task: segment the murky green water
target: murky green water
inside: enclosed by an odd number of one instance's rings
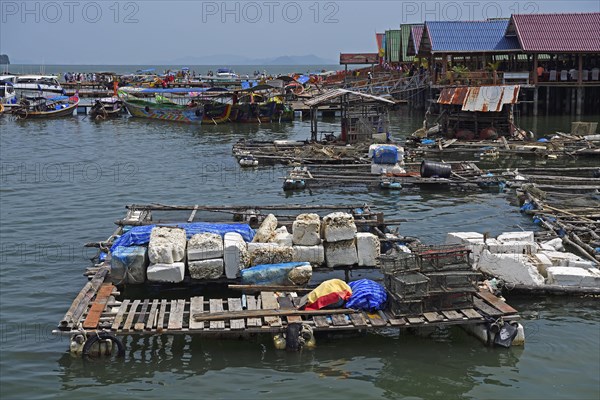
[[[271,139],[307,138],[311,126],[308,121],[284,125],[197,127],[123,119],[98,123],[80,117],[51,121],[0,121],[1,158],[0,215],[1,262],[0,267],[1,398],[232,398],[408,398],[441,399],[465,398],[488,399],[597,399],[600,395],[600,314],[596,299],[535,298],[509,297],[510,302],[522,312],[528,338],[525,348],[488,349],[459,329],[438,332],[433,339],[389,332],[339,340],[321,340],[316,350],[293,354],[275,351],[268,337],[245,341],[215,341],[186,337],[131,338],[125,362],[84,362],[67,354],[68,341],[49,334],[86,280],[81,274],[93,253],[83,250],[82,243],[106,238],[115,228],[113,221],[123,216],[125,203],[233,204],[374,203],[390,218],[408,218],[401,228],[404,234],[418,236],[427,242],[440,242],[450,230],[473,230],[495,234],[512,229],[535,229],[528,218],[519,215],[512,193],[478,192],[473,194],[428,191],[368,193],[365,186],[330,188],[286,195],[280,188],[285,169],[265,166],[253,171],[240,171],[231,155],[231,145],[240,138]],[[397,138],[421,125],[421,117],[401,114],[394,116],[394,133]],[[549,121],[546,129],[569,129],[569,117]]]

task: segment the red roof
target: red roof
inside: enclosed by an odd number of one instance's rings
[[[507,30],[507,36],[516,34],[524,52],[553,52],[557,53],[578,52],[600,52],[600,13],[564,13],[559,14],[513,14]]]

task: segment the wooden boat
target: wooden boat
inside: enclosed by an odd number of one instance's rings
[[[61,96],[50,98],[46,98],[22,99],[18,105],[12,108],[11,113],[13,115],[18,119],[47,118],[54,118],[72,116],[79,103],[79,98],[76,96],[73,97]]]
[[[197,124],[201,124],[204,116],[204,105],[187,106],[170,103],[158,103],[137,99],[128,98],[130,99],[121,98],[126,108],[132,116],[142,118],[155,119],[159,120],[177,122]]]
[[[293,120],[293,110],[281,103],[273,101],[261,103],[240,103],[233,106],[232,116],[231,119],[233,122],[244,123],[259,123],[282,122],[288,122]]]
[[[111,97],[103,98],[96,100],[95,104],[91,107],[90,112],[90,117],[94,119],[102,119],[113,118],[117,117],[121,115],[123,111],[123,103],[117,96]]]
[[[203,122],[211,124],[218,124],[222,123],[229,122],[230,117],[232,108],[231,104],[220,103],[216,102],[210,102],[204,104],[204,111]]]

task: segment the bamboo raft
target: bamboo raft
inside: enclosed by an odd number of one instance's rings
[[[213,298],[198,296],[182,299],[129,299],[115,300],[119,295],[117,288],[107,281],[107,266],[97,272],[88,285],[83,288],[53,333],[61,335],[71,335],[84,332],[88,335],[98,331],[104,331],[119,335],[142,334],[189,334],[209,336],[214,335],[235,335],[284,332],[289,324],[306,324],[316,331],[371,331],[390,328],[402,329],[438,326],[475,324],[485,322],[487,316],[496,319],[501,317],[506,321],[519,320],[518,312],[499,298],[486,291],[477,292],[472,308],[426,312],[418,315],[397,316],[386,310],[370,313],[345,308],[307,311],[296,309],[299,298],[294,288],[279,292],[262,291],[257,295],[244,293],[241,297]]]

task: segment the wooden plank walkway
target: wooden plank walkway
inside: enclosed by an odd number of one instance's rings
[[[336,330],[373,330],[391,328],[403,328],[480,323],[485,321],[486,316],[497,317],[501,316],[509,320],[519,318],[517,311],[498,298],[488,293],[476,293],[473,307],[452,310],[430,311],[421,315],[397,316],[388,311],[382,311],[371,313],[347,309],[340,309],[311,311],[297,310],[294,304],[295,297],[293,293],[262,292],[258,295],[244,295],[238,298],[218,299],[209,299],[201,296],[184,299],[167,300],[163,299],[126,299],[121,302],[109,300],[110,289],[101,289],[82,316],[80,320],[86,330],[106,330],[118,334],[157,334],[161,333],[214,334],[274,333],[284,331],[288,324],[297,323],[309,324],[315,331]]]

